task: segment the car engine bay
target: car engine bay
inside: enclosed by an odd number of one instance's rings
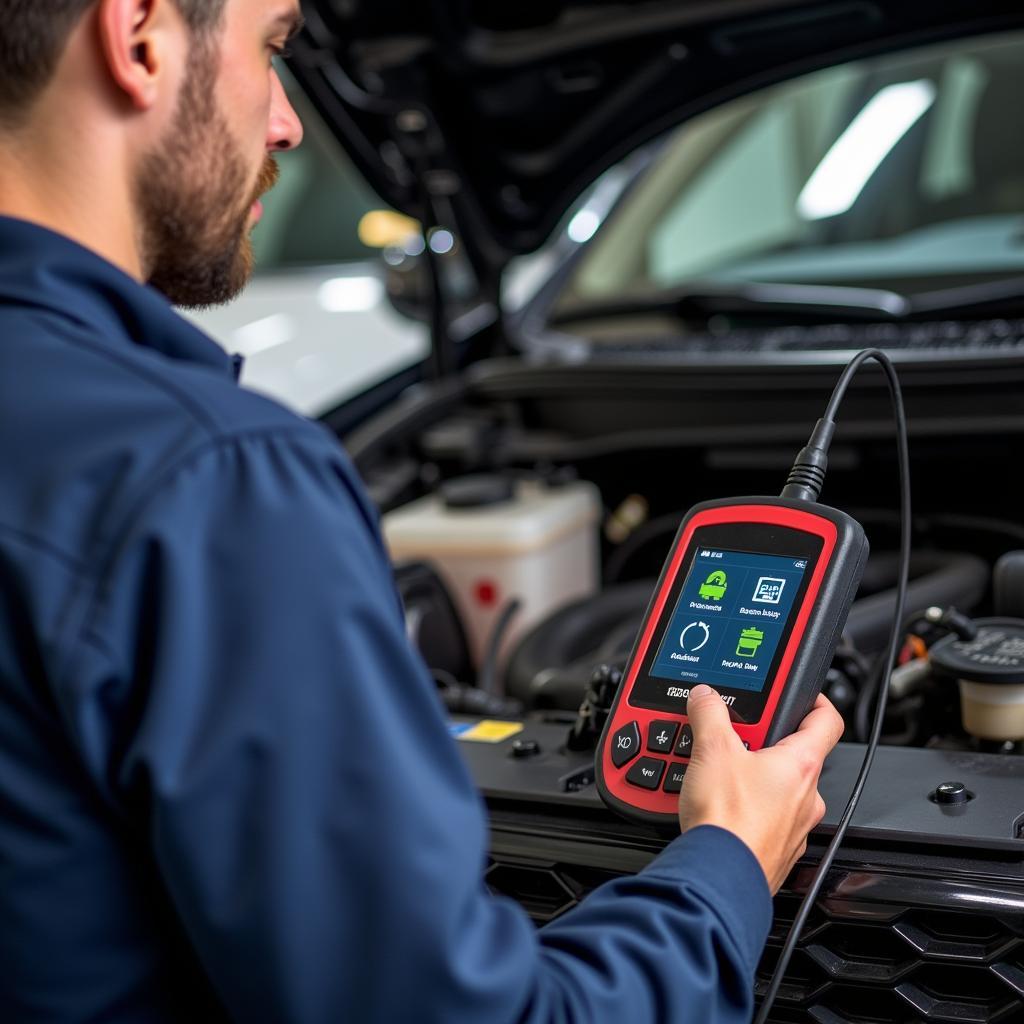
[[[451,524],[454,545],[435,533],[401,547],[403,558],[439,570],[441,581],[405,588],[406,604],[426,601],[416,615],[448,616],[447,640],[439,645],[436,624],[421,649],[436,678],[491,711],[564,718],[579,710],[594,666],[624,662],[673,533],[690,504],[722,495],[778,494],[788,465],[828,391],[832,359],[798,366],[763,365],[741,369],[593,360],[577,366],[491,359],[455,381],[422,386],[346,441],[384,516],[385,535],[403,507],[435,492],[436,514]],[[1024,736],[975,736],[965,729],[955,679],[932,670],[928,650],[955,626],[964,641],[969,617],[1024,618],[1024,540],[1016,481],[1024,416],[1024,366],[1017,359],[977,357],[959,365],[916,361],[901,368],[910,428],[914,529],[907,639],[893,680],[883,744],[1020,755]],[[895,456],[882,381],[869,372],[852,391],[836,436],[823,502],[848,511],[864,525],[872,545],[871,559],[824,689],[847,720],[847,740],[866,740],[872,667],[881,652],[894,605],[897,536]],[[549,592],[575,570],[584,583],[559,601],[510,607],[517,594],[501,578],[511,552],[490,546],[492,562],[471,557],[470,578],[458,575],[467,553],[480,555],[471,522],[497,523],[497,536],[511,537],[532,516],[530,493],[580,498],[580,487],[592,495],[592,516],[570,512],[564,527],[588,534],[568,560],[535,538],[537,587]],[[472,707],[450,697],[452,711]]]

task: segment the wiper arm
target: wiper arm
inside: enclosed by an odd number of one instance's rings
[[[1011,278],[943,289],[916,295],[912,298],[908,315],[924,319],[938,313],[944,314],[982,312],[988,307],[1002,307],[1008,305],[1015,307],[1015,312],[1019,312],[1024,303],[1024,277],[1016,276]]]
[[[786,283],[749,283],[728,286],[696,282],[684,288],[639,295],[576,303],[559,310],[551,322],[561,324],[606,317],[654,313],[663,313],[684,319],[690,316],[710,317],[717,314],[767,316],[803,315],[821,319],[880,321],[930,319],[939,314],[982,312],[989,308],[1011,306],[1018,312],[1024,304],[1024,275],[1010,278],[920,293],[911,297],[890,290],[831,285]]]
[[[598,318],[662,312],[684,318],[688,315],[712,316],[718,314],[784,315],[801,314],[822,318],[861,319],[872,321],[883,319],[899,320],[912,311],[912,302],[907,296],[888,290],[814,284],[752,283],[729,286],[696,283],[683,289],[659,292],[644,296],[624,296],[619,298],[575,303],[557,312],[551,320],[556,325]]]

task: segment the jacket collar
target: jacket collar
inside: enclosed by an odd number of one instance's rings
[[[106,344],[139,346],[156,351],[168,358],[208,366],[237,379],[241,361],[229,356],[199,329],[178,315],[163,294],[139,283],[95,253],[64,236],[35,224],[0,216],[0,305],[27,305],[51,311],[82,326]]]

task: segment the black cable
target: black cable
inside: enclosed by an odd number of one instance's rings
[[[497,663],[501,644],[514,617],[522,606],[522,602],[517,598],[512,598],[506,604],[496,620],[489,637],[480,672],[478,682],[479,688],[486,693],[492,694],[496,692],[497,672]]]
[[[964,530],[985,533],[1018,543],[1024,543],[1024,526],[1018,523],[985,517],[931,512],[919,515],[914,524],[914,531],[926,540],[931,539],[937,531],[954,531],[961,534]],[[847,506],[845,510],[861,523],[874,522],[887,525],[898,518],[898,513],[872,508],[852,508]]]
[[[605,566],[604,579],[605,585],[617,583],[625,567],[637,551],[653,540],[667,533],[676,533],[682,518],[681,512],[674,512],[657,517],[639,525],[619,546],[612,551]]]
[[[869,742],[872,721],[869,716],[871,704],[877,694],[877,689],[886,668],[885,660],[887,651],[880,656],[867,677],[857,697],[854,710],[854,737],[859,742]],[[911,630],[915,623],[923,617],[925,613],[921,610],[904,617],[900,627],[901,641]]]
[[[816,425],[811,442],[825,454],[834,428],[834,417],[853,375],[864,362],[872,358],[881,365],[886,375],[896,421],[900,486],[901,529],[900,564],[893,629],[887,651],[872,729],[862,765],[849,800],[830,843],[818,866],[814,877],[803,899],[780,955],[773,976],[755,1019],[755,1024],[766,1024],[770,1012],[798,940],[857,807],[874,760],[884,718],[892,669],[903,635],[901,631],[909,572],[911,540],[911,499],[907,426],[902,395],[894,364],[882,350],[872,349],[860,353],[850,362],[835,388],[824,419]],[[812,464],[824,474],[824,467],[816,458]],[[797,481],[795,486],[805,486]]]
[[[902,413],[902,398],[893,365],[885,353],[877,349],[869,349],[858,353],[847,365],[836,385],[823,417],[817,421],[807,445],[798,455],[782,493],[782,497],[798,500],[817,501],[825,478],[828,451],[834,432],[837,413],[852,380],[862,365],[872,358],[881,364],[889,379],[890,390]],[[908,523],[902,529],[908,529]]]
[[[879,656],[858,693],[855,701],[853,713],[853,727],[854,739],[858,742],[865,742],[869,741],[872,722],[870,716],[870,710],[872,703],[877,697],[879,683],[885,671],[885,662],[886,652]]]

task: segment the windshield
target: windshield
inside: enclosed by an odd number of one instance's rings
[[[603,226],[577,264],[554,310],[555,315],[595,303],[641,301],[698,284],[720,288],[754,282],[842,285],[914,293],[1022,274],[1024,265],[1024,33],[964,40],[839,66],[752,94],[695,118],[662,142],[655,162]]]

